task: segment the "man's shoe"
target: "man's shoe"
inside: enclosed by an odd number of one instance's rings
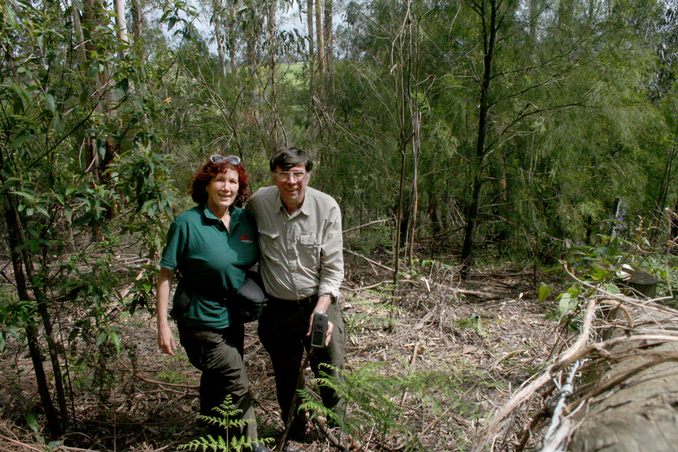
[[[292,425],[287,435],[287,439],[290,440],[301,443],[304,443],[306,440],[307,426],[306,422],[299,422],[295,420]]]

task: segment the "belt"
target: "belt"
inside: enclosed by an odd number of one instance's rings
[[[276,305],[288,305],[292,304],[300,306],[304,306],[317,303],[318,298],[318,294],[314,294],[310,296],[300,299],[290,300],[277,298],[269,295],[267,302],[267,306],[272,307]]]

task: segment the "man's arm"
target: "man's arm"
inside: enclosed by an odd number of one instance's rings
[[[314,318],[315,312],[327,313],[330,306],[333,300],[338,298],[340,294],[339,289],[344,276],[343,251],[343,242],[341,222],[341,215],[339,207],[335,204],[331,209],[328,218],[327,226],[323,232],[321,247],[321,256],[320,281],[318,293],[319,297],[313,314],[310,319],[308,335],[310,335]],[[334,326],[331,321],[328,325],[325,344],[329,345]]]
[[[318,290],[318,296],[328,295],[337,299],[340,295],[340,287],[344,277],[343,244],[341,216],[340,210],[336,202],[329,212],[327,222],[323,232],[321,245],[320,280]]]

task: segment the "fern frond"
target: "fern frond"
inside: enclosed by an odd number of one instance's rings
[[[243,413],[241,409],[235,409],[230,395],[228,395],[219,407],[213,408],[217,415],[213,416],[199,415],[198,418],[213,426],[221,428],[225,434],[225,438],[220,435],[215,438],[209,434],[177,447],[181,450],[200,451],[227,452],[234,451],[239,452],[245,449],[251,449],[254,444],[263,444],[274,441],[270,438],[253,440],[248,437],[237,437],[228,433],[233,429],[240,430],[248,424],[255,421],[248,419],[233,419],[233,416]]]

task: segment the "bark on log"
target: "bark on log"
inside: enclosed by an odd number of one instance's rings
[[[616,385],[593,399],[580,415],[568,448],[572,452],[591,452],[595,451],[616,452],[670,452],[678,450],[678,363],[676,359],[678,352],[678,341],[670,341],[657,344],[629,343],[622,344],[612,352],[629,352],[629,357],[611,365],[597,380],[598,386],[623,378],[623,383]],[[636,325],[645,321],[661,321],[660,328],[674,330],[678,329],[678,317],[655,311],[650,315],[646,314],[635,321]],[[638,349],[653,352],[653,356],[640,356]],[[628,380],[623,377],[630,374]]]

